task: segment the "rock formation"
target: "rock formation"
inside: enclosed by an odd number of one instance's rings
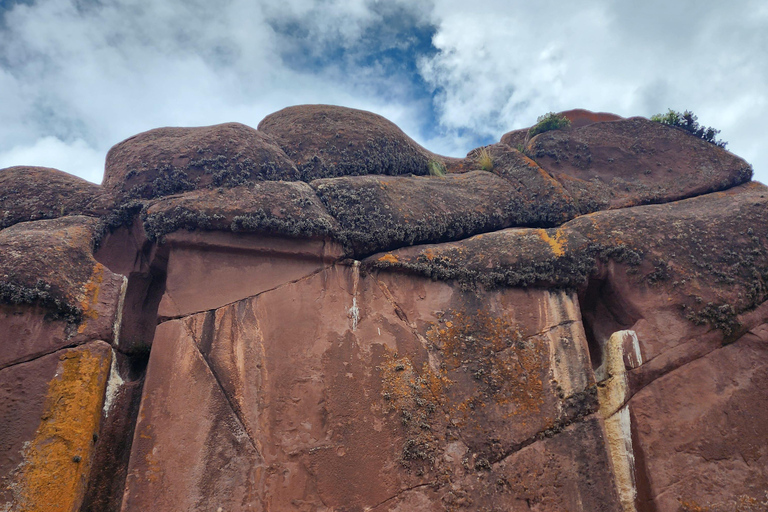
[[[531,136],[521,129],[461,160],[432,155],[379,115],[338,107],[301,105],[270,115],[255,129],[234,123],[202,128],[160,128],[118,143],[107,156],[103,187],[90,184],[53,169],[18,167],[0,170],[0,509],[10,511],[453,511],[466,510],[619,512],[768,511],[768,187],[751,180],[751,166],[733,154],[670,126],[581,110],[566,112],[572,127]],[[429,176],[430,161],[448,169],[446,177]]]

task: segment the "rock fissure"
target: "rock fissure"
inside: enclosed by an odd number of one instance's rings
[[[333,268],[334,264],[321,267],[302,277],[281,284],[259,292],[257,294],[245,297],[226,303],[217,306],[213,308],[186,313],[179,315],[158,317],[158,324],[173,320],[178,320],[190,317],[196,315],[210,312],[236,304],[243,301],[255,299],[271,292],[277,291],[287,286],[294,285],[303,281],[310,279],[318,274],[329,270]],[[173,300],[171,297],[169,300]]]
[[[235,400],[230,396],[222,382],[220,377],[208,360],[207,356],[197,344],[192,343],[200,356],[201,360],[205,363],[207,370],[213,378],[219,390],[226,401],[230,410],[237,420],[240,427],[246,435],[250,444],[261,460],[264,460],[260,450],[253,434],[244,420],[242,411]],[[190,340],[194,340],[196,338],[193,332],[185,322],[181,322],[187,332]],[[214,330],[210,330],[205,333],[212,337]],[[210,347],[212,340],[205,342],[208,347]]]
[[[402,489],[392,496],[382,501],[368,509],[367,510],[371,512],[406,493],[418,489],[428,487],[434,487],[436,483],[432,482],[424,483],[411,486],[407,488]]]
[[[5,485],[28,454],[27,447],[64,447],[53,473],[26,484],[41,492],[59,485],[64,500],[47,499],[40,512],[63,507],[82,511],[307,509],[402,510],[517,510],[609,512],[754,509],[768,488],[765,442],[768,419],[768,351],[768,187],[749,181],[750,166],[738,157],[678,130],[645,120],[577,110],[561,113],[572,125],[531,136],[521,129],[458,160],[431,154],[380,116],[345,108],[319,105],[290,108],[267,117],[256,130],[240,124],[152,130],[117,144],[107,156],[103,186],[88,184],[51,168],[0,169],[0,287],[6,291],[0,309],[0,431],[0,509],[25,508]],[[102,419],[99,427],[81,427],[82,413],[61,422],[44,411],[65,410],[78,393]],[[94,394],[77,384],[92,382],[97,373],[107,391]],[[96,353],[113,359],[111,364],[81,365]],[[94,470],[76,481],[58,476],[76,474],[92,462]],[[78,454],[66,440],[76,432]]]

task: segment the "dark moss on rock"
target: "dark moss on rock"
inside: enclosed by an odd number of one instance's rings
[[[0,302],[8,304],[36,304],[46,308],[53,317],[75,323],[79,321],[83,311],[81,304],[87,293],[86,286],[92,281],[97,264],[92,255],[92,240],[98,224],[98,219],[80,216],[69,216],[59,219],[20,223],[0,231]]]
[[[652,286],[670,297],[670,304],[676,304],[683,316],[698,324],[706,323],[727,336],[738,331],[736,316],[753,309],[768,299],[768,223],[764,221],[768,206],[768,188],[758,183],[751,183],[725,191],[671,203],[605,211],[577,218],[556,229],[511,229],[479,235],[459,242],[414,247],[372,256],[364,261],[367,268],[403,271],[442,280],[456,280],[468,286],[498,286],[579,288],[585,284],[599,261],[613,262],[626,270],[626,281],[635,289]]]
[[[578,209],[573,199],[561,184],[529,158],[519,151],[504,144],[493,144],[486,149],[492,161],[493,167],[492,172],[507,180],[514,187],[510,200],[517,202],[519,210],[525,211],[526,219],[515,224],[521,226],[544,227],[554,227],[575,217],[578,213]],[[472,151],[467,155],[467,159],[476,161],[479,156],[479,148]]]
[[[381,116],[365,111],[329,105],[302,105],[287,108],[270,115],[259,123],[258,129],[274,138],[280,146],[296,164],[302,180],[307,181],[319,178],[373,174],[390,175],[412,174],[417,175],[429,175],[429,160],[450,160],[431,153],[416,143],[394,124]]]
[[[338,238],[358,256],[370,254],[378,251],[428,242],[434,243],[460,239],[479,233],[498,230],[515,225],[536,225],[541,223],[534,201],[529,201],[507,181],[483,170],[442,177],[389,177],[381,176],[349,177],[317,180],[310,183],[329,211],[338,221],[340,228]]]
[[[59,218],[68,215],[100,215],[109,211],[112,199],[100,186],[55,169],[42,167],[17,166],[0,170],[0,229],[22,222],[34,220]]]
[[[160,128],[139,134],[114,146],[107,155],[104,186],[122,199],[133,198],[147,199],[180,193],[207,187],[233,187],[261,180],[298,179],[298,172],[293,163],[268,135],[238,123],[227,123],[213,126],[196,128]]]
[[[196,191],[154,201],[141,213],[145,231],[149,240],[162,240],[163,236],[178,230],[211,230],[264,233],[292,237],[324,237],[333,235],[338,229],[336,222],[327,212],[309,185],[301,182],[270,182],[266,181],[232,189],[222,188]]]

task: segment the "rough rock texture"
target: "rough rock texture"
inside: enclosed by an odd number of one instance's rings
[[[82,502],[89,475],[100,422],[105,389],[110,366],[111,352],[108,344],[96,341],[74,349],[65,349],[29,362],[23,363],[0,370],[0,407],[4,420],[0,427],[0,445],[3,449],[0,470],[4,474],[0,483],[0,497],[6,505],[14,504],[11,510],[60,511],[78,510]]]
[[[571,122],[571,128],[577,128],[600,122],[607,122],[620,120],[624,118],[617,115],[609,113],[597,113],[582,109],[575,109],[561,112],[558,114],[565,117]],[[505,133],[500,140],[501,143],[515,148],[519,147],[523,148],[530,138],[528,135],[529,128],[524,128]]]
[[[111,206],[111,198],[97,185],[55,169],[40,167],[17,166],[0,170],[0,229],[22,222],[41,219],[51,219],[69,215],[91,215],[96,216],[105,214]]]
[[[297,179],[297,171],[293,164],[271,138],[260,132],[239,123],[227,123],[213,126],[194,128],[161,128],[142,133],[117,144],[108,152],[103,186],[121,198],[151,198],[195,189],[211,185],[231,187],[255,180]]]
[[[429,173],[428,164],[430,160],[440,161],[453,166],[462,167],[462,161],[435,155],[420,146],[390,121],[373,113],[349,108],[326,105],[302,105],[287,108],[269,115],[259,123],[258,130],[272,136],[295,163],[300,172],[301,179],[307,181],[318,178],[372,174],[398,175],[407,174],[424,175]]]
[[[751,180],[752,170],[748,163],[723,149],[692,136],[680,129],[672,128],[640,117],[545,132],[536,136],[527,143],[524,151],[562,184],[578,204],[581,214],[609,207],[616,208],[676,200],[727,188]]]
[[[569,110],[570,128],[529,137],[516,131],[458,161],[431,155],[378,115],[338,107],[302,106],[272,114],[255,130],[240,125],[151,131],[119,144],[109,153],[105,189],[47,170],[28,183],[19,169],[0,171],[15,197],[0,238],[0,510],[109,511],[332,511],[745,512],[768,511],[768,187],[749,181],[749,166],[733,155],[675,129],[639,119]],[[429,159],[447,163],[447,176],[424,176]],[[99,201],[115,193],[116,206],[98,210]]]
[[[60,219],[21,223],[0,231],[0,318],[4,327],[0,332],[0,367],[94,339],[111,340],[123,279],[96,261],[91,254],[91,242],[97,219],[79,216],[71,216]]]

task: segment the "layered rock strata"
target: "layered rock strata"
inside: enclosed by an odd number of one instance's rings
[[[751,167],[736,156],[676,129],[639,119],[571,110],[572,127],[531,137],[521,130],[462,160],[432,155],[379,115],[318,105],[289,108],[267,117],[256,130],[234,123],[203,128],[164,128],[135,136],[109,152],[103,188],[43,167],[0,169],[0,342],[0,498],[5,510],[69,511],[212,510],[395,511],[399,510],[684,511],[766,510],[768,506],[768,235],[768,187],[750,180]],[[449,169],[445,177],[427,175],[432,161]]]

